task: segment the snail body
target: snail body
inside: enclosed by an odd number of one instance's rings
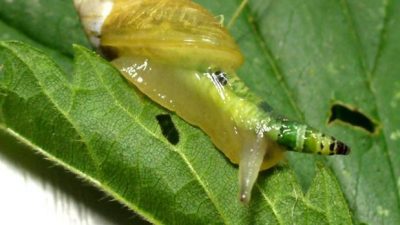
[[[259,171],[267,169],[277,164],[284,156],[284,150],[330,155],[335,154],[349,154],[349,149],[346,145],[307,126],[275,115],[267,104],[249,91],[236,75],[235,70],[243,63],[243,56],[233,39],[216,18],[205,9],[189,0],[75,0],[75,5],[80,15],[82,23],[93,45],[99,49],[126,78],[151,99],[169,110],[174,112],[188,122],[201,128],[212,140],[216,147],[222,151],[233,163],[239,164],[239,177],[240,199],[245,202],[250,201],[251,191]]]

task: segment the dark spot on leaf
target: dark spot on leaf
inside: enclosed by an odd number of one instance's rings
[[[350,124],[350,125],[362,128],[371,133],[375,133],[377,126],[374,122],[365,115],[362,113],[356,110],[351,109],[344,105],[338,104],[333,104],[331,108],[331,115],[329,119],[329,123],[333,122],[336,120],[342,121],[342,122]]]
[[[176,145],[179,141],[179,135],[178,131],[175,126],[172,120],[170,115],[166,114],[159,114],[161,115],[157,115],[156,118],[159,124],[163,135],[171,144]]]

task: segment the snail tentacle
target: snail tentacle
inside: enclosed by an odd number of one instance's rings
[[[239,193],[240,201],[247,203],[250,201],[251,196],[251,192],[254,185],[258,176],[263,160],[265,154],[268,149],[267,143],[264,138],[262,134],[258,134],[255,141],[249,142],[244,144],[241,155],[239,166]]]

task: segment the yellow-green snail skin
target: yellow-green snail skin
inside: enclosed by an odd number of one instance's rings
[[[172,111],[188,122],[201,128],[212,140],[216,147],[222,151],[233,163],[239,164],[239,178],[240,200],[247,203],[250,199],[251,191],[260,170],[265,170],[277,164],[283,157],[285,150],[327,155],[340,154],[348,154],[350,150],[346,145],[332,137],[327,136],[303,124],[274,116],[268,104],[252,94],[234,72],[243,63],[243,56],[233,39],[215,16],[199,5],[189,0],[75,0],[75,5],[80,15],[82,23],[93,45],[101,51],[120,70],[124,77],[155,102]]]

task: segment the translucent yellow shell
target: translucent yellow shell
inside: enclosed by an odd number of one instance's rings
[[[212,65],[216,65],[223,68],[228,68],[235,69],[242,64],[243,58],[237,46],[232,38],[222,26],[216,18],[203,8],[189,0],[149,0],[145,1],[119,0],[115,0],[114,6],[110,14],[105,21],[101,31],[101,47],[104,49],[110,48],[115,56],[131,56],[135,55],[169,64],[179,64],[180,67],[189,67],[196,68],[201,67],[206,68]]]

